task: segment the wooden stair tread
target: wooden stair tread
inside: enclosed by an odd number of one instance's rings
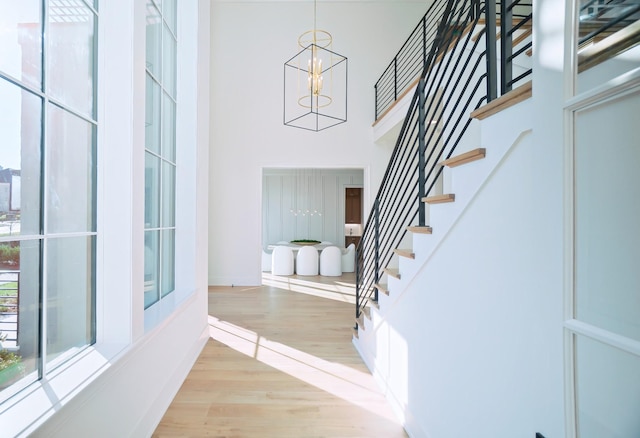
[[[402,278],[401,277],[399,270],[395,268],[384,268],[383,272],[384,271],[388,276],[398,279]]]
[[[407,230],[413,233],[422,234],[432,234],[432,227],[428,226],[409,226],[408,225]]]
[[[358,324],[358,328],[364,330],[365,330],[364,319],[364,315],[362,312],[358,318],[356,318],[356,323]]]
[[[460,25],[452,25],[446,32],[448,34],[444,36],[443,41],[451,40],[447,48],[442,48],[436,58],[436,64],[442,61],[445,55],[450,52],[452,48],[456,47],[456,40],[461,41],[464,36],[472,31],[475,27],[473,23],[469,23],[463,27]],[[452,33],[454,36],[450,37]]]
[[[485,158],[486,154],[486,148],[478,148],[468,152],[455,156],[441,162],[440,165],[450,167],[450,168]]]
[[[507,108],[525,100],[532,96],[532,82],[529,81],[485,105],[475,110],[471,113],[471,117],[477,119],[482,120]]]
[[[522,19],[517,17],[512,17],[512,27],[516,26]],[[486,25],[486,18],[482,17],[481,16],[478,20],[478,25],[482,25],[482,26]],[[532,26],[532,24],[530,20],[529,22],[524,24],[521,28],[521,29],[525,29],[533,27]],[[496,27],[502,26],[501,25],[501,19],[500,17],[496,17]]]
[[[386,295],[389,295],[389,291],[388,286],[387,284],[378,283],[374,285],[377,289]]]
[[[513,48],[514,48],[523,41],[527,39],[528,37],[532,35],[532,29],[533,28],[524,26],[518,31],[523,31],[518,35],[516,36],[512,34],[512,40],[511,44]],[[496,40],[499,40],[501,37],[501,32],[497,32],[496,36]]]
[[[477,41],[484,30],[486,26],[486,19],[480,18],[477,25],[482,28],[472,36],[472,41]],[[519,31],[523,31],[523,34],[526,34],[525,38],[532,34],[532,24],[530,19],[529,22],[525,23],[520,27]],[[522,19],[520,18],[512,18],[512,28],[519,24]],[[499,28],[501,27],[501,19],[498,17],[496,20],[496,27]],[[496,42],[500,39],[501,32],[496,32]],[[513,46],[517,44],[512,42]]]
[[[516,48],[515,47],[532,35],[532,28],[530,27],[527,29],[522,33],[518,36],[513,38],[512,41],[512,47]]]
[[[371,311],[369,307],[364,307],[362,311],[363,314],[369,319],[371,319]]]
[[[441,195],[436,195],[423,198],[422,197],[422,201],[431,204],[454,202],[455,200],[455,194],[443,194]]]
[[[359,338],[359,330],[357,328],[353,328],[352,331],[353,336],[356,336],[354,337]]]
[[[397,248],[392,251],[399,256],[408,258],[413,259],[415,259],[415,253],[413,253],[411,249],[403,249]]]
[[[378,309],[380,308],[379,303],[378,301],[372,298],[370,298],[369,301],[370,305],[375,308]]]

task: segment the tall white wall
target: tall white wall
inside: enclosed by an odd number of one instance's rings
[[[364,168],[364,208],[367,213],[391,151],[390,147],[374,145],[371,126],[374,116],[374,84],[426,11],[426,3],[421,1],[368,2],[362,1],[318,1],[317,6],[317,27],[329,31],[333,37],[333,50],[348,58],[348,122],[317,133],[283,126],[283,63],[298,52],[297,39],[299,35],[313,27],[313,1],[217,2],[212,3],[211,114],[209,284],[259,284],[261,268],[261,221],[262,169],[269,167]]]

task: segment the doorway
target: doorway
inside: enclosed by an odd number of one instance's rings
[[[345,191],[345,239],[344,246],[347,247],[353,243],[357,247],[361,239],[362,229],[362,187],[347,187]]]

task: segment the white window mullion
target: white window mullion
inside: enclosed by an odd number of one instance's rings
[[[40,221],[40,231],[43,237],[40,243],[41,254],[40,259],[40,309],[39,346],[38,369],[40,379],[46,379],[47,333],[48,320],[47,309],[48,296],[47,287],[47,272],[45,262],[47,258],[47,209],[46,209],[48,193],[46,189],[46,183],[48,174],[49,150],[47,146],[47,135],[49,123],[49,114],[48,110],[49,100],[47,93],[48,87],[48,49],[49,27],[49,9],[48,0],[43,0],[42,5],[42,88],[43,95],[41,111],[42,122],[41,129],[41,164]]]

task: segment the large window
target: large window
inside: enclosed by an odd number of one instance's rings
[[[176,14],[176,0],[147,0],[146,55],[146,101],[145,164],[145,281],[144,303],[146,309],[157,302],[175,289],[175,195],[176,173],[176,70],[177,61]]]
[[[96,138],[97,130],[95,90],[97,7],[93,1],[73,0],[0,0],[0,240],[0,401],[44,376],[60,364],[95,342],[96,190]]]

